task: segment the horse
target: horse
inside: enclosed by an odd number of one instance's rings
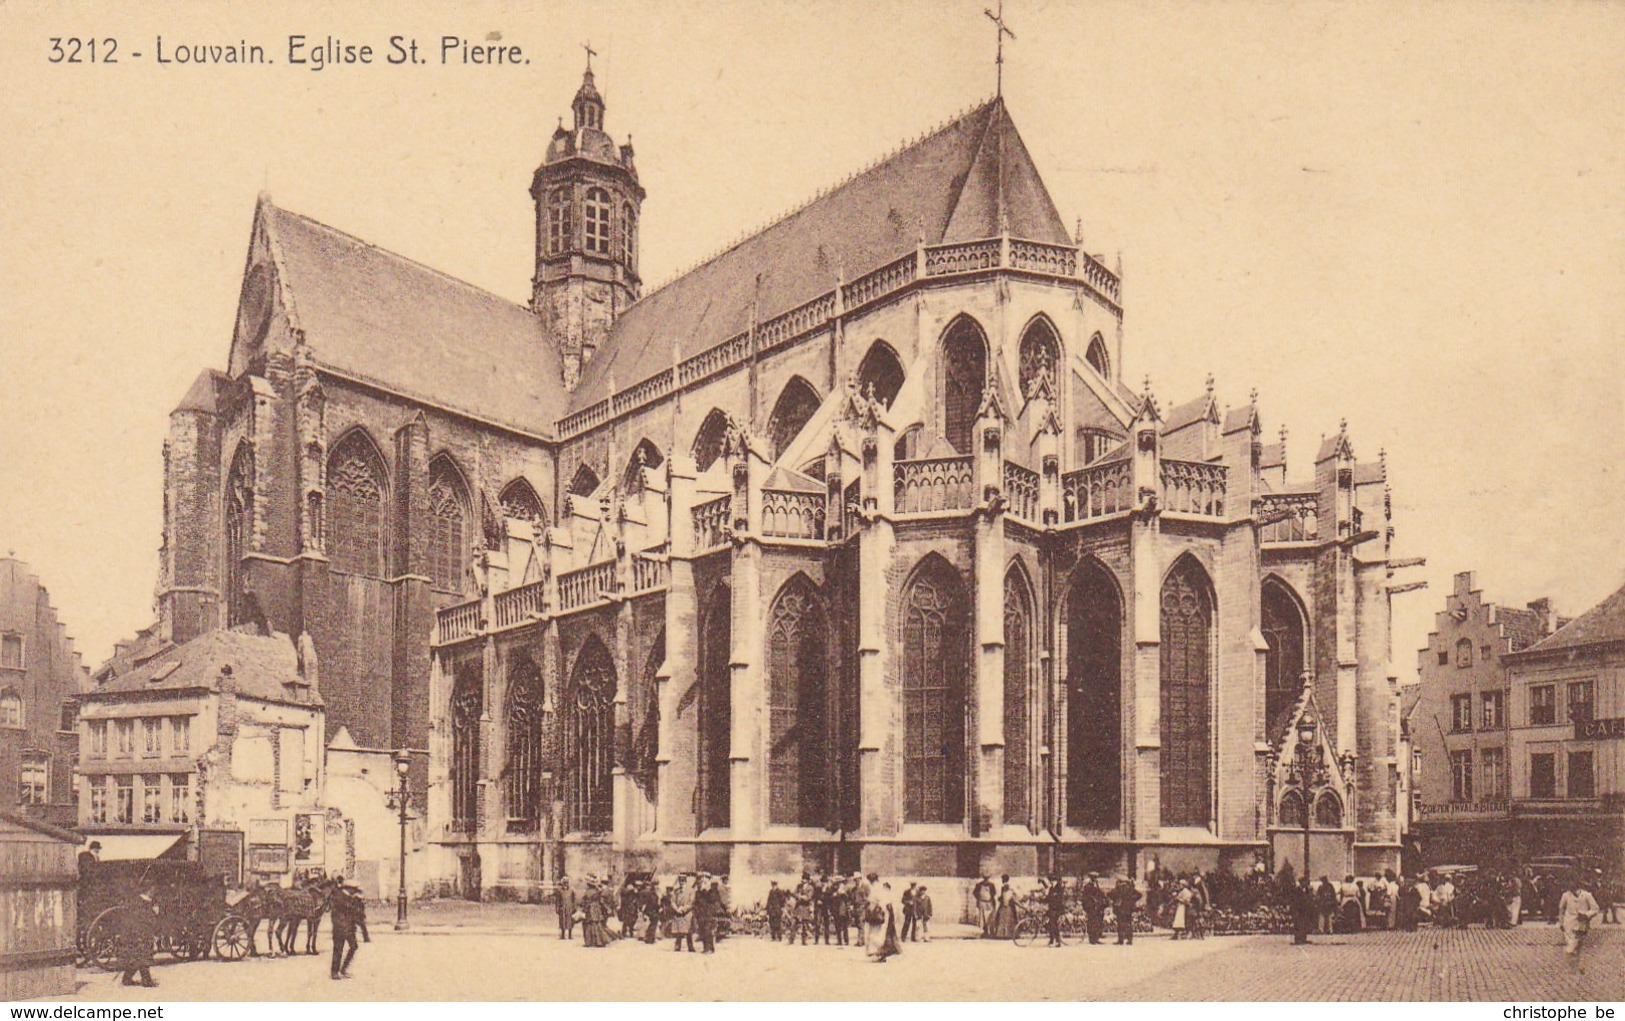
[[[281,947],[284,954],[296,954],[295,943],[301,922],[306,923],[306,953],[313,955],[317,953],[317,940],[321,917],[328,909],[339,881],[331,879],[319,879],[307,885],[298,886],[284,894],[280,935]]]
[[[246,920],[250,956],[259,956],[256,945],[256,933],[262,920],[267,923],[268,956],[279,957],[277,933],[283,917],[286,894],[280,886],[262,884],[256,880],[248,887],[244,896],[235,906],[236,912]]]

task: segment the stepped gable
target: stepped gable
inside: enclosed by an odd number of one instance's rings
[[[567,403],[556,346],[549,342],[539,319],[524,307],[268,202],[263,205],[267,227],[299,325],[319,365],[407,395],[426,404],[463,412],[534,434],[550,436]]]
[[[1001,99],[995,98],[857,175],[803,207],[638,301],[619,316],[606,342],[586,368],[571,407],[575,411],[610,396],[610,377],[620,389],[641,382],[671,366],[673,343],[686,359],[749,329],[754,302],[760,321],[779,315],[832,290],[839,274],[849,281],[914,251],[921,238],[928,244],[996,237],[1007,219],[1010,236],[1059,245],[1073,244]]]
[[[1596,606],[1560,627],[1548,637],[1530,646],[1526,651],[1531,653],[1574,648],[1616,641],[1625,640],[1625,587],[1622,587]]]

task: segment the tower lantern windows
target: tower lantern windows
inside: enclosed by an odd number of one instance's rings
[[[584,210],[585,248],[590,255],[611,255],[611,203],[608,191],[595,187],[587,189]]]
[[[561,254],[568,249],[570,240],[570,194],[568,188],[557,188],[549,196],[548,217],[548,244],[549,254]]]

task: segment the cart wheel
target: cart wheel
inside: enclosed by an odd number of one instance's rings
[[[116,906],[103,910],[92,922],[85,932],[85,954],[86,958],[105,970],[113,970],[117,962],[116,939],[122,908]]]
[[[242,959],[248,952],[248,929],[246,921],[240,916],[229,916],[218,923],[213,930],[212,943],[213,952],[218,959],[234,961]]]
[[[1040,927],[1033,919],[1025,918],[1017,922],[1013,938],[1016,945],[1023,947],[1031,946],[1039,934]]]
[[[199,959],[207,946],[207,939],[201,938],[189,931],[170,937],[169,941],[172,952],[177,959],[190,961]]]

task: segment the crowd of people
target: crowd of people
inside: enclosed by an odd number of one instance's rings
[[[745,912],[736,908],[728,877],[696,872],[679,874],[664,889],[651,874],[629,875],[618,883],[605,877],[587,876],[578,890],[567,876],[558,883],[553,897],[560,939],[573,940],[579,924],[584,947],[606,947],[614,938],[633,938],[652,945],[659,938],[673,939],[672,950],[694,952],[696,935],[703,953],[714,953],[718,943],[730,936],[741,919],[763,921],[767,936],[774,942],[864,947],[869,958],[880,963],[899,953],[901,942],[928,941],[933,907],[928,888],[911,882],[899,897],[876,873],[841,875],[803,873],[799,882],[789,889],[772,880],[765,903]]]

